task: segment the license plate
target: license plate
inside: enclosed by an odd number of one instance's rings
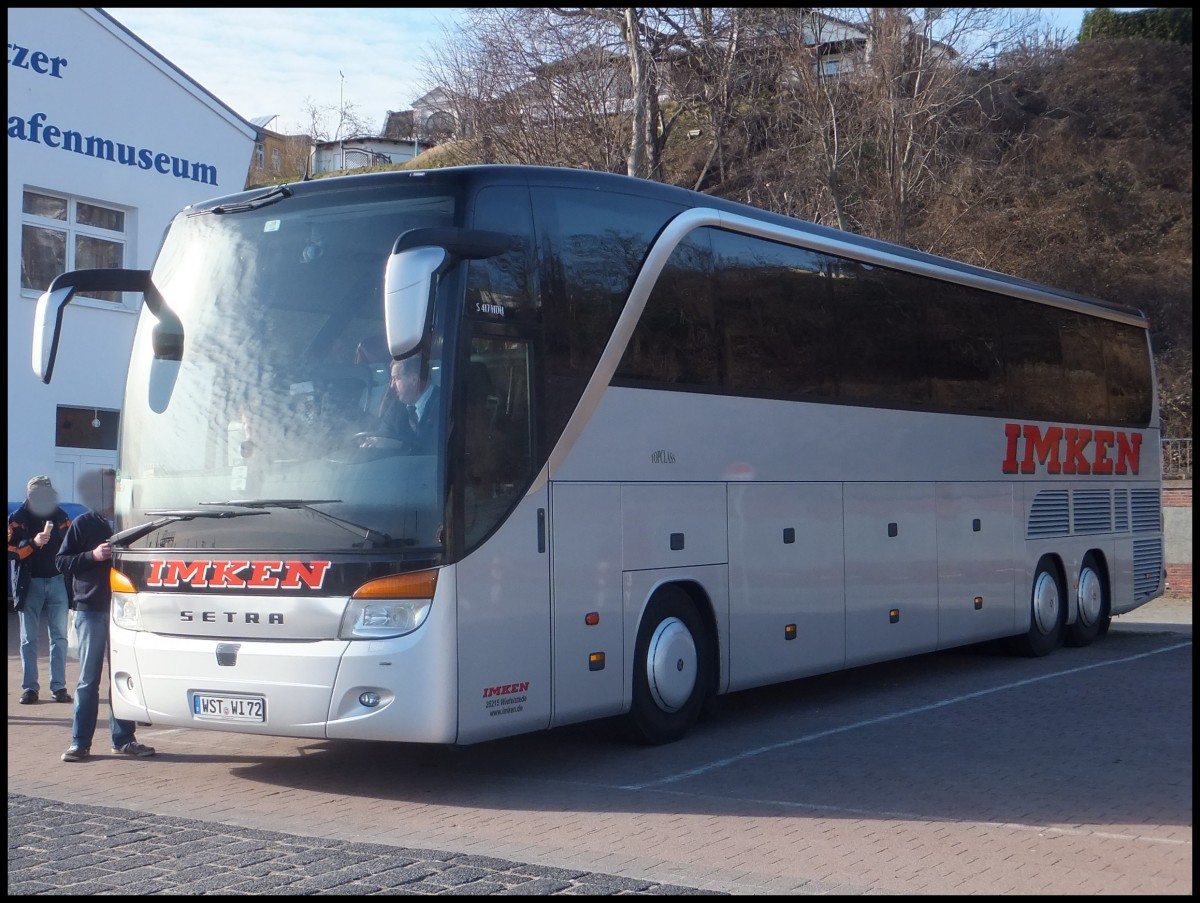
[[[235,696],[201,693],[194,693],[193,698],[193,716],[198,719],[243,722],[265,722],[265,698],[252,696]]]

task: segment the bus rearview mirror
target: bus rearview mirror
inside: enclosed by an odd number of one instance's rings
[[[64,285],[57,288],[48,289],[39,296],[36,307],[32,351],[32,367],[35,374],[45,385],[51,381],[60,336],[63,310],[75,292],[74,285]]]
[[[437,277],[449,260],[449,255],[443,247],[424,246],[404,250],[389,257],[385,274],[384,299],[384,315],[388,346],[394,360],[410,356],[419,346],[427,330],[432,305],[431,301]]]
[[[490,231],[441,227],[409,229],[397,238],[385,272],[384,302],[385,322],[389,349],[394,360],[411,355],[419,346],[429,326],[433,295],[438,277],[457,261],[486,259],[524,248],[522,240],[515,236]]]
[[[77,270],[59,275],[39,298],[36,307],[31,361],[34,372],[42,382],[48,384],[51,380],[61,336],[64,308],[80,292],[138,292],[143,295],[149,308],[159,321],[160,329],[155,329],[155,356],[176,360],[181,359],[183,346],[183,327],[175,313],[168,307],[151,280],[150,271],[111,268]]]

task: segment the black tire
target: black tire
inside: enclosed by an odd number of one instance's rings
[[[1033,579],[1030,601],[1030,626],[1026,633],[1016,638],[1015,648],[1020,654],[1030,657],[1041,657],[1050,654],[1062,643],[1067,598],[1062,576],[1052,556],[1044,556],[1039,562]]]
[[[634,736],[642,742],[657,745],[673,742],[683,737],[697,719],[713,686],[712,644],[706,628],[690,596],[678,586],[666,586],[657,591],[647,607],[638,632],[633,665],[633,697],[628,719]]]
[[[1111,607],[1107,572],[1094,553],[1088,552],[1081,566],[1077,592],[1077,611],[1075,621],[1066,627],[1065,641],[1069,646],[1080,647],[1088,646],[1106,632],[1111,619]]]

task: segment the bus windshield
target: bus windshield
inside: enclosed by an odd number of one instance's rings
[[[161,518],[164,524],[131,542],[131,548],[277,549],[341,551],[404,550],[436,559],[441,553],[445,499],[445,392],[441,392],[443,318],[435,312],[430,333],[414,356],[393,367],[385,336],[383,286],[386,263],[398,236],[412,228],[456,226],[458,203],[445,187],[406,185],[364,192],[315,193],[181,213],[171,226],[153,272],[153,282],[182,325],[185,346],[165,399],[155,400],[154,316],[144,309],[134,344],[127,387],[117,505],[119,527],[126,529]],[[227,510],[229,517],[162,517],[176,511]],[[231,516],[239,511],[267,512],[270,516]]]

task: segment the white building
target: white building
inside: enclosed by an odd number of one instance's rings
[[[313,174],[349,170],[372,166],[405,163],[412,159],[421,149],[417,141],[375,136],[357,136],[345,139],[318,142],[313,150]]]
[[[170,218],[187,204],[243,189],[256,135],[252,125],[98,8],[8,8],[8,328],[8,498],[11,505],[24,499],[26,481],[34,474],[49,473],[64,502],[75,502],[75,481],[82,468],[115,467],[124,378],[141,296],[73,300],[66,308],[63,334],[52,384],[44,386],[31,369],[32,326],[37,297],[61,271],[88,268],[150,268]]]

